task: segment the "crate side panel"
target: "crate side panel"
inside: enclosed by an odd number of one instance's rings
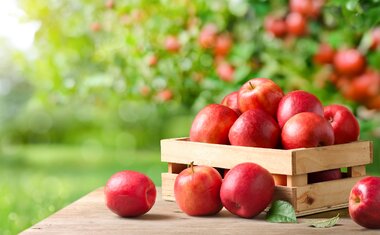
[[[165,162],[169,162],[187,164],[194,160],[194,165],[207,165],[215,167],[225,168],[229,169],[240,163],[247,162],[252,162],[260,165],[265,168],[270,172],[276,174],[284,174],[291,175],[293,174],[292,161],[292,152],[287,150],[270,149],[234,146],[202,143],[180,140],[169,139],[169,140],[161,140],[161,161]]]
[[[161,186],[162,192],[162,198],[165,200],[171,201],[175,201],[174,192],[174,183],[177,176],[177,174],[167,173],[163,173],[161,174],[162,184],[162,188]]]
[[[372,154],[372,143],[369,141],[359,141],[356,142],[345,144],[328,146],[324,147],[313,148],[294,150],[294,168],[295,174],[302,174],[324,170],[370,164],[373,160]]]
[[[308,211],[318,209],[328,208],[339,205],[347,204],[350,192],[352,188],[356,182],[364,177],[356,177],[354,178],[348,178],[330,181],[320,182],[321,183],[310,184],[306,186],[296,188],[296,199],[297,201],[296,212]]]

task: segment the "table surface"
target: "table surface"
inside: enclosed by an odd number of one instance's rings
[[[371,230],[365,229],[356,224],[349,218],[347,209],[322,213],[310,216],[298,218],[298,224],[287,224],[269,223],[264,220],[265,215],[263,213],[253,219],[246,219],[240,218],[230,213],[224,209],[217,215],[208,217],[192,217],[181,212],[176,203],[162,200],[161,195],[161,188],[157,189],[157,199],[155,204],[151,210],[145,215],[135,218],[121,218],[114,214],[105,206],[103,188],[99,188],[26,230],[21,234],[122,234],[205,234],[324,234],[329,233],[334,234],[380,234],[380,230]],[[312,228],[308,224],[321,218],[329,218],[335,216],[338,212],[342,216],[337,225],[331,228]]]

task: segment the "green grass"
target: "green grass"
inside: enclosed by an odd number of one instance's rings
[[[15,234],[38,222],[63,207],[94,189],[104,185],[109,177],[115,172],[125,169],[140,171],[152,178],[156,185],[161,185],[160,173],[166,170],[166,165],[160,162],[159,151],[136,151],[121,149],[117,150],[105,149],[95,145],[86,147],[51,145],[33,145],[31,146],[20,146],[4,148],[0,156],[0,234]]]

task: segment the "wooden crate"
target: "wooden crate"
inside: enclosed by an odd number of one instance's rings
[[[161,162],[168,162],[168,173],[162,173],[162,197],[166,200],[174,200],[174,182],[177,174],[187,167],[187,164],[193,161],[195,165],[206,165],[218,168],[229,169],[240,163],[247,162],[252,162],[258,164],[267,169],[270,173],[286,175],[287,181],[287,186],[276,186],[274,200],[280,199],[285,200],[291,203],[295,209],[297,216],[301,216],[336,209],[348,207],[348,197],[351,189],[355,183],[366,175],[365,165],[372,163],[373,159],[373,149],[372,142],[368,141],[361,141],[345,144],[311,148],[303,148],[291,150],[271,149],[236,146],[201,143],[197,142],[192,142],[187,138],[178,138],[176,139],[167,139],[161,140]],[[307,173],[316,172],[336,168],[347,168],[347,173],[343,179],[321,182],[320,183],[308,184],[307,179]]]

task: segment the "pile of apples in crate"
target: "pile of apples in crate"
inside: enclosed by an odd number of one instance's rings
[[[358,140],[359,135],[359,124],[352,112],[347,108],[341,105],[335,104],[324,107],[317,97],[305,91],[295,91],[284,94],[280,87],[270,79],[256,78],[248,81],[239,90],[227,95],[220,104],[211,104],[202,109],[194,118],[190,131],[190,141],[253,147],[287,149],[316,147],[347,143]],[[254,163],[246,162],[237,165],[221,175],[214,167],[202,165],[195,166],[192,164],[177,175],[174,185],[174,193],[176,202],[181,210],[191,216],[207,216],[216,214],[224,207],[233,214],[245,218],[252,218],[264,211],[272,201],[275,188],[275,184],[280,185],[286,180],[271,175],[268,170]],[[146,176],[140,173],[126,170],[112,176],[105,187],[106,205],[115,213],[123,217],[134,217],[142,215],[149,211],[154,205],[156,197],[156,190],[152,181]],[[352,189],[348,199],[350,215],[355,222],[364,227],[371,228],[380,228],[380,177],[366,177],[358,182]],[[308,174],[308,183],[337,179],[342,177],[340,169],[324,171]]]
[[[270,79],[262,78],[248,80],[238,91],[230,93],[222,100],[221,104],[212,104],[207,106],[198,113],[193,122],[190,132],[190,141],[218,144],[228,144],[240,146],[287,149],[315,147],[347,143],[358,140],[360,131],[358,121],[349,109],[341,105],[335,104],[324,107],[315,95],[301,90],[290,92],[285,95],[281,88]],[[339,168],[307,175],[310,183],[338,179],[343,177]],[[276,185],[286,185],[286,175],[275,175]]]

